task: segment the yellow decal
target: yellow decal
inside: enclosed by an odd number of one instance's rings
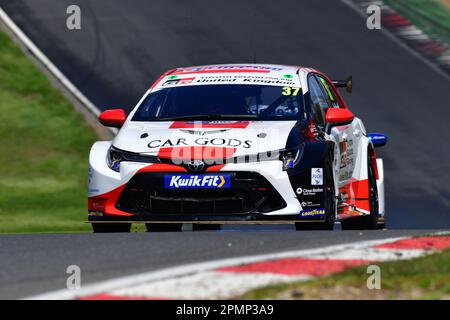
[[[283,87],[282,90],[282,95],[288,96],[292,95],[293,96],[297,96],[297,95],[301,88],[299,87]]]
[[[226,182],[223,176],[219,176],[221,181],[221,182],[218,186],[218,188],[221,188],[225,183]]]
[[[324,80],[326,79],[320,78],[321,81],[326,90],[331,101],[335,101],[333,94],[332,94],[327,82]]]

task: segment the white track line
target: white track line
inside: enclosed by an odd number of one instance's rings
[[[154,297],[158,297],[174,299],[199,299],[203,300],[212,299],[224,299],[243,294],[248,291],[259,287],[274,284],[311,279],[313,277],[307,276],[293,276],[265,273],[233,273],[208,271],[192,275],[153,282],[116,290],[107,293],[114,296],[137,297],[144,297],[149,298]]]
[[[389,238],[378,240],[374,240],[343,244],[314,249],[301,250],[251,256],[218,260],[196,263],[133,275],[118,278],[87,285],[78,290],[71,290],[65,289],[33,296],[25,299],[47,300],[60,299],[71,299],[103,293],[110,292],[121,289],[134,286],[138,286],[142,284],[166,279],[179,277],[187,275],[192,275],[217,269],[229,266],[235,266],[250,263],[278,259],[296,257],[313,257],[319,255],[333,254],[339,251],[356,250],[391,242],[407,238],[408,237],[399,237],[395,238]]]
[[[283,262],[287,265],[291,265],[290,271],[286,272],[278,269],[275,265],[270,266],[271,261],[263,261],[264,266],[258,270],[245,269],[223,270],[218,269],[161,280],[115,290],[103,293],[107,296],[131,299],[190,299],[226,299],[241,295],[253,289],[273,284],[286,283],[298,281],[305,281],[317,277],[324,276],[328,273],[322,273],[321,269],[347,261],[350,265],[344,269],[351,267],[351,262],[362,261],[367,264],[383,261],[390,261],[417,258],[437,251],[434,250],[412,249],[405,250],[393,249],[381,249],[370,247],[341,250],[302,257],[302,262]],[[317,274],[311,275],[311,267],[303,268],[310,263],[317,265],[313,268]],[[273,263],[284,263],[277,258]],[[330,271],[330,274],[340,271]],[[89,298],[95,299],[95,295]]]
[[[307,258],[328,259],[343,259],[356,260],[379,261],[387,261],[409,259],[417,258],[422,256],[425,254],[435,252],[431,250],[429,252],[422,249],[415,249],[401,250],[397,249],[393,250],[372,248],[360,248],[358,249],[350,249],[333,253],[324,253],[316,255],[310,256]]]

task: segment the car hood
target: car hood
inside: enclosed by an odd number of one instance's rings
[[[196,148],[210,150],[214,156],[214,151],[221,150],[226,152],[226,156],[237,156],[284,149],[289,145],[288,141],[298,126],[296,121],[187,121],[153,122],[138,122],[128,121],[113,140],[113,145],[117,148],[126,151],[159,156],[175,150],[191,149]]]

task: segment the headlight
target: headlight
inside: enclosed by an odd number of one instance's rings
[[[108,149],[107,159],[107,163],[109,168],[117,172],[121,171],[120,170],[120,163],[123,161],[135,162],[152,163],[160,163],[159,159],[155,156],[142,155],[138,153],[134,153],[120,150],[112,146]]]
[[[294,168],[300,161],[303,151],[304,147],[304,143],[294,148],[292,148],[280,151],[280,159],[283,163],[283,170],[285,171]]]
[[[231,163],[247,163],[269,161],[274,161],[279,160],[283,162],[283,170],[285,171],[295,167],[299,163],[303,153],[304,147],[304,143],[292,148],[273,151],[257,153],[258,154],[245,155],[237,156],[226,160]]]

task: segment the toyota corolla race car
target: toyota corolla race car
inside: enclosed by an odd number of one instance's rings
[[[336,87],[345,87],[351,92],[351,78],[345,81],[332,81],[326,75],[312,68],[276,65],[237,64],[233,65],[215,65],[172,69],[162,75],[145,94],[128,116],[120,109],[106,110],[98,117],[102,125],[121,128],[113,140],[96,142],[91,149],[89,161],[89,186],[88,211],[94,232],[128,232],[133,222],[145,223],[148,231],[180,231],[183,223],[193,224],[193,229],[219,229],[220,225],[248,223],[295,224],[297,230],[310,229],[333,229],[336,219],[340,220],[343,229],[376,229],[384,224],[384,180],[382,160],[376,158],[375,147],[385,145],[387,137],[382,134],[368,134],[362,122],[347,107]]]

